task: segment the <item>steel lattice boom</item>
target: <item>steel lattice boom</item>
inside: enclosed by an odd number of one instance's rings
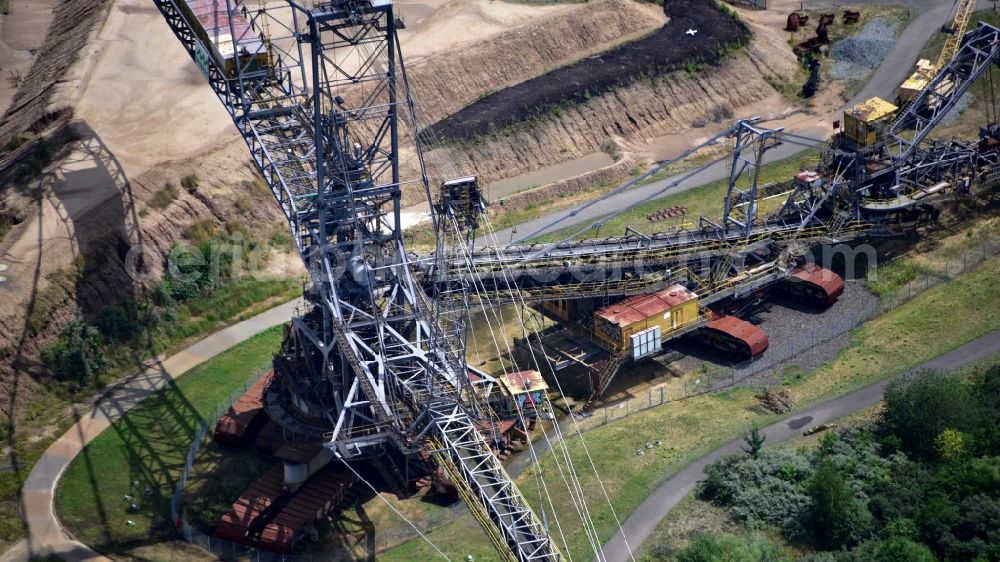
[[[407,455],[424,445],[428,435],[445,444],[437,455],[468,493],[502,556],[515,560],[555,560],[560,557],[547,532],[492,454],[477,422],[484,417],[472,396],[462,350],[457,350],[435,321],[434,306],[416,283],[403,245],[399,219],[401,188],[405,183],[426,184],[426,173],[409,183],[401,179],[398,154],[401,123],[411,104],[396,33],[398,23],[390,0],[342,0],[262,4],[245,0],[219,0],[230,22],[232,43],[224,47],[207,35],[189,1],[153,0],[229,112],[284,213],[313,284],[307,296],[314,308],[293,321],[293,335],[286,344],[284,365],[299,372],[289,391],[299,410],[329,422],[329,447],[343,459],[379,454],[389,445]],[[241,16],[248,26],[234,24]]]

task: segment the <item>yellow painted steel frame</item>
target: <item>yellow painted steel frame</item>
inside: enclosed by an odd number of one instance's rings
[[[977,4],[977,0],[960,0],[956,14],[952,24],[952,32],[948,37],[940,54],[936,65],[934,69],[934,75],[952,61],[957,54],[972,14]],[[933,79],[933,75],[928,79]]]

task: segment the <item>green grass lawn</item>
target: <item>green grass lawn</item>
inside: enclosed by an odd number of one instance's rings
[[[203,363],[143,402],[91,442],[70,465],[60,480],[55,500],[57,512],[63,525],[81,541],[102,552],[119,552],[176,537],[169,519],[169,502],[200,419],[212,412],[216,405],[247,380],[258,369],[267,366],[281,339],[281,327],[274,327]],[[132,502],[140,507],[136,510],[131,508]]]
[[[720,220],[728,186],[728,178],[715,181],[680,192],[639,204],[602,225],[599,231],[592,231],[581,234],[580,238],[624,235],[627,226],[646,234],[652,234],[679,223],[678,219],[669,220],[652,223],[646,217],[655,212],[678,205],[689,209],[683,220],[689,223],[697,223],[699,216],[705,216],[713,220]],[[761,169],[760,184],[790,180],[800,171],[803,164],[815,160],[819,153],[812,148],[791,157],[766,164]],[[577,224],[536,238],[535,241],[550,242],[564,239],[584,228],[587,224]],[[762,206],[760,212],[765,213],[771,210]],[[591,221],[598,222],[610,215]]]
[[[994,258],[953,281],[921,294],[905,305],[855,330],[851,345],[825,366],[788,385],[802,407],[858,389],[939,355],[1000,327],[1000,318],[993,312],[1000,308],[1000,286],[992,282],[1000,272],[1000,258]],[[660,483],[699,456],[738,436],[753,419],[763,426],[775,417],[759,414],[751,391],[739,389],[724,393],[702,396],[648,410],[585,433],[585,441],[620,518],[628,515]],[[555,456],[546,454],[538,467],[517,478],[520,489],[540,514],[542,505],[533,474],[539,472],[555,493],[553,499],[573,558],[588,559],[593,555],[554,467]],[[450,557],[459,558],[471,553],[477,561],[497,559],[485,536],[468,517],[429,534],[429,538]],[[616,527],[585,456],[580,439],[571,438],[569,448],[602,541],[610,537]],[[417,539],[379,556],[384,560],[432,559],[435,554],[426,543]],[[635,449],[659,438],[663,445],[638,458]],[[551,508],[547,508],[550,525],[553,529]]]

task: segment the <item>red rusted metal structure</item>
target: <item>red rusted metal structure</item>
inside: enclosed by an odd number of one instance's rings
[[[245,394],[232,404],[226,413],[218,420],[213,434],[215,441],[223,445],[242,447],[246,446],[256,438],[257,434],[268,420],[263,408],[263,396],[273,378],[273,369],[265,375],[247,390]]]
[[[834,272],[812,263],[808,263],[796,268],[782,286],[785,291],[804,300],[818,307],[826,307],[837,301],[844,291],[844,280]]]
[[[700,330],[699,337],[704,344],[715,350],[740,359],[750,358],[761,354],[768,348],[769,342],[766,332],[761,328],[741,319],[731,316],[723,316],[709,322],[705,327]]]

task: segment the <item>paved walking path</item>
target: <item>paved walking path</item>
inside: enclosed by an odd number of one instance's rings
[[[996,330],[941,356],[923,363],[911,370],[846,395],[806,409],[763,429],[766,436],[766,443],[770,445],[798,436],[806,427],[830,422],[871,406],[882,400],[886,388],[891,381],[921,370],[949,371],[976,362],[1000,351],[1000,330]],[[739,452],[743,444],[742,440],[734,440],[699,459],[659,486],[623,523],[623,531],[634,554],[676,504],[694,490],[698,481],[704,478],[705,467],[725,456]],[[620,531],[603,546],[602,553],[606,562],[625,562],[631,560]]]
[[[88,412],[84,413],[72,427],[46,450],[32,469],[23,487],[21,502],[21,513],[27,525],[27,537],[4,553],[1,561],[16,561],[53,554],[66,561],[109,560],[85,545],[69,537],[62,528],[55,513],[53,501],[59,477],[84,446],[144,399],[171,380],[177,379],[199,364],[269,328],[288,321],[300,299],[296,299],[214,333],[176,354],[150,363],[145,370],[101,400]]]

